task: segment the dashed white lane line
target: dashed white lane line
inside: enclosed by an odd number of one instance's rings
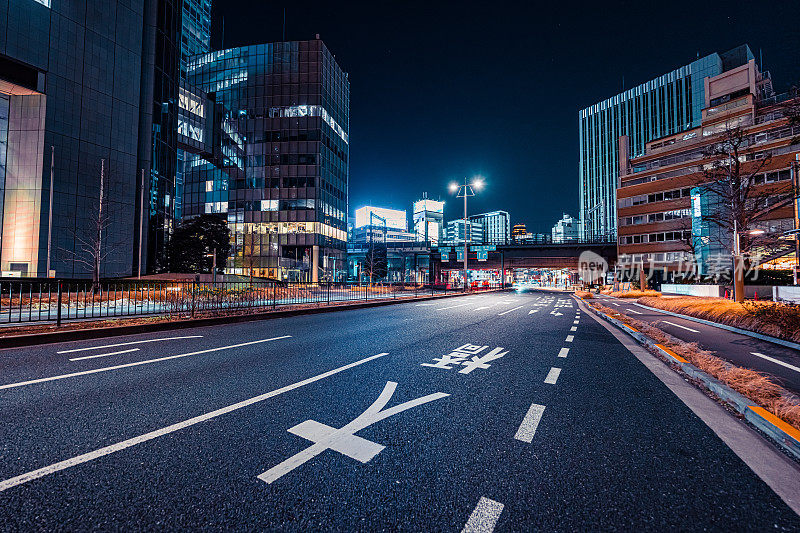
[[[135,352],[141,350],[138,348],[129,349],[101,354],[97,354],[95,355],[70,358],[69,361],[77,361],[81,360],[98,358],[127,353]]]
[[[556,383],[561,371],[561,368],[551,367],[551,368],[546,377],[544,381],[545,384],[556,384]]]
[[[420,304],[416,304],[416,306],[429,306],[436,305],[433,303],[418,303]]]
[[[629,308],[628,307],[627,311],[634,314],[642,315],[643,313],[640,312]]]
[[[611,302],[611,304],[616,306],[619,307],[620,307],[620,304],[619,304],[615,302]]]
[[[528,314],[530,314],[528,315],[536,313],[540,310],[536,309],[532,309],[534,310],[530,310]]]
[[[579,324],[579,320],[575,319],[577,320],[574,320],[573,324],[577,325]]]
[[[449,306],[436,309],[438,310],[445,310],[460,307],[464,306],[471,305],[471,302],[467,302],[469,303],[465,303]]]
[[[64,350],[55,352],[59,354],[71,353],[83,351],[96,350],[139,344],[175,340],[179,340],[195,338],[202,338],[202,335],[193,335],[191,336],[184,336],[160,338],[126,342],[105,345]]]
[[[572,335],[567,335],[565,342],[573,342],[574,338],[574,336]]]
[[[662,321],[662,322],[688,331],[696,333],[700,333],[699,331],[694,329],[677,324],[669,321],[663,320]]]
[[[461,533],[491,533],[494,529],[500,515],[504,508],[504,504],[498,502],[485,497],[481,497],[476,507],[470,516]]]
[[[103,372],[110,371],[168,360],[209,353],[267,342],[289,338],[291,338],[290,334],[283,336],[242,343],[175,355],[140,361],[124,364],[71,373],[3,385],[0,385],[0,390],[14,388],[33,384],[46,382]]]
[[[516,439],[527,443],[531,443],[544,412],[545,406],[537,404],[532,404],[526,414],[514,437]]]
[[[517,307],[516,307],[500,313],[498,313],[498,316],[501,316],[509,313],[522,308],[523,306],[521,305]]]
[[[569,348],[561,348],[560,353],[559,351],[558,357],[562,358],[566,358],[568,354],[569,350]]]
[[[800,368],[796,366],[792,365],[771,357],[757,352],[751,352],[751,354],[764,359],[793,370],[800,373]]]
[[[206,421],[243,408],[315,382],[381,357],[388,355],[388,353],[380,353],[286,386],[227,406],[132,438],[35,470],[10,478],[0,482],[0,492],[28,482],[66,469],[134,446]]]
[[[487,309],[493,306],[481,306],[474,309],[475,311]]]
[[[577,327],[576,326],[572,326],[570,329],[571,332],[573,332],[577,331]]]

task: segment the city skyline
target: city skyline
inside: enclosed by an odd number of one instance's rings
[[[461,209],[447,191],[448,182],[476,174],[485,176],[487,188],[470,203],[471,214],[502,209],[511,213],[512,223],[525,223],[530,231],[547,233],[564,212],[579,217],[578,111],[711,53],[750,42],[757,60],[773,73],[776,92],[783,92],[800,77],[800,70],[791,60],[800,53],[800,37],[795,33],[791,5],[774,5],[754,12],[746,2],[691,4],[687,2],[646,8],[627,4],[607,6],[601,11],[565,12],[559,8],[519,7],[500,9],[475,3],[461,4],[459,8],[418,4],[374,6],[368,9],[313,2],[301,14],[289,3],[262,4],[233,2],[214,4],[212,42],[214,49],[283,39],[283,11],[286,7],[285,39],[307,39],[319,33],[348,73],[353,87],[350,211],[367,204],[404,209],[426,191],[429,198],[445,200],[445,221],[458,217]],[[675,17],[683,5],[694,14],[690,17]],[[708,20],[721,17],[725,24],[708,24]],[[609,32],[616,24],[625,28],[626,32]],[[222,43],[222,16],[227,30]]]

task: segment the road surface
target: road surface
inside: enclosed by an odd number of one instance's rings
[[[177,331],[0,351],[0,530],[177,529],[500,531],[615,529],[798,530],[800,501],[796,498],[800,469],[770,444],[650,356],[632,353],[606,326],[579,309],[577,300],[563,294],[507,292]]]
[[[678,317],[639,305],[635,299],[621,299],[603,295],[596,296],[599,302],[608,307],[624,313],[635,319],[650,323],[677,338],[689,342],[696,342],[704,349],[716,352],[718,356],[734,364],[769,374],[779,383],[793,393],[800,395],[800,351],[777,344],[709,325]]]

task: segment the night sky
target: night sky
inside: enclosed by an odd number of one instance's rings
[[[410,210],[411,203],[426,191],[429,197],[446,199],[445,220],[462,216],[460,206],[446,189],[451,180],[478,174],[484,176],[488,186],[470,205],[470,213],[501,209],[509,212],[513,223],[527,223],[529,231],[547,232],[563,212],[578,216],[578,110],[712,52],[721,52],[748,42],[757,58],[761,50],[765,69],[771,71],[776,91],[783,92],[800,77],[800,3],[794,0],[735,2],[547,2],[527,2],[516,5],[499,2],[313,2],[214,0],[213,48],[221,49],[224,16],[224,48],[283,40],[283,13],[286,9],[285,40],[313,39],[318,33],[351,79],[350,175],[350,212],[366,204]]]

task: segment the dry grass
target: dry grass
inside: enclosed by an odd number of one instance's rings
[[[591,292],[585,291],[575,290],[575,295],[581,298],[586,299],[590,299],[594,298],[593,294]]]
[[[652,290],[647,290],[643,291],[639,290],[631,290],[627,291],[620,291],[607,293],[611,296],[618,298],[631,298],[654,297],[660,297],[662,293]]]
[[[688,343],[675,338],[650,324],[633,319],[614,310],[596,303],[591,303],[595,308],[633,327],[657,342],[664,345],[708,374],[714,377],[794,427],[800,430],[800,399],[793,395],[771,380],[769,376],[759,372],[733,365],[719,358],[712,352],[701,349],[697,343]]]
[[[800,342],[800,306],[788,304],[769,302],[746,302],[742,304],[721,298],[713,298],[691,297],[663,298],[644,297],[637,301],[641,304],[656,308],[691,316],[796,342]]]

